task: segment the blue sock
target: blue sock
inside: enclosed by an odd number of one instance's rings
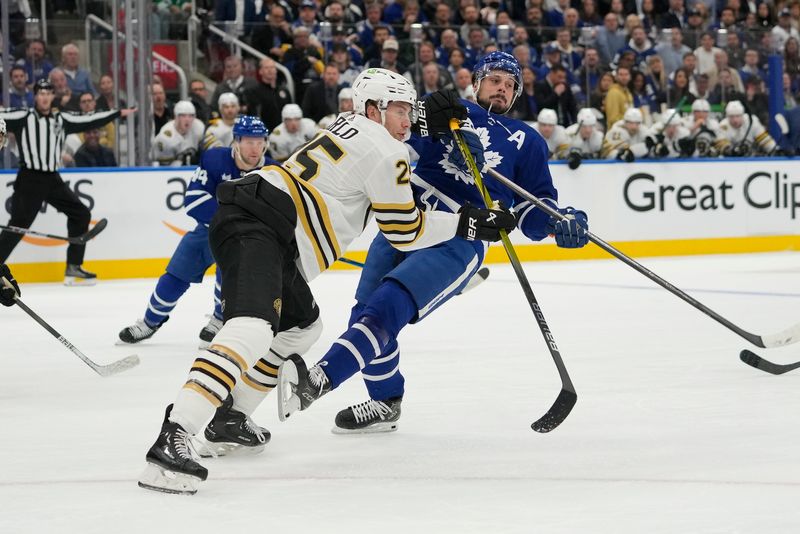
[[[375,400],[383,400],[404,396],[404,378],[399,370],[400,356],[398,343],[396,339],[389,343],[379,357],[372,360],[361,372],[370,397]]]
[[[223,316],[221,302],[221,276],[219,268],[217,268],[216,274],[214,294],[214,310],[213,314],[216,319],[222,320]]]
[[[410,294],[399,284],[391,280],[384,283],[374,292],[357,317],[351,317],[351,326],[332,346],[319,363],[330,380],[333,388],[338,386],[351,376],[368,365],[379,355],[384,353],[393,342],[396,346],[396,338],[399,332],[417,314],[417,309]]]
[[[155,327],[160,325],[167,320],[169,315],[176,305],[180,298],[190,286],[189,282],[184,281],[169,273],[165,273],[159,279],[156,287],[150,298],[148,306],[144,318],[146,324],[151,327]]]

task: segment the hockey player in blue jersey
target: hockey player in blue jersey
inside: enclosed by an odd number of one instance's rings
[[[196,228],[183,236],[149,300],[144,317],[119,332],[119,339],[126,343],[137,343],[151,337],[166,321],[180,298],[192,283],[200,283],[206,270],[214,263],[208,240],[208,227],[217,208],[216,191],[218,185],[225,181],[239,178],[251,171],[263,166],[277,163],[265,156],[268,131],[260,119],[250,116],[238,116],[233,127],[234,142],[232,147],[213,148],[205,152],[186,190],[184,204],[187,213],[197,221]],[[222,314],[220,298],[220,273],[217,271],[214,295],[214,310],[209,322],[200,332],[201,344],[209,343],[222,326]]]
[[[301,410],[360,370],[371,399],[339,411],[335,421],[334,433],[380,432],[396,430],[405,382],[399,368],[398,333],[408,324],[420,321],[460,291],[481,266],[486,250],[486,243],[457,237],[431,248],[406,253],[393,250],[381,234],[372,242],[356,293],[357,302],[351,313],[350,326],[317,364],[308,369],[300,357],[294,355],[283,365],[279,374],[279,415],[283,420],[294,411]],[[462,101],[469,115],[461,130],[479,167],[487,166],[508,177],[534,195],[557,207],[557,194],[547,165],[548,149],[545,141],[536,131],[522,122],[504,116],[522,91],[520,67],[514,57],[502,52],[492,52],[479,61],[473,74],[473,82],[478,104]],[[456,212],[465,204],[481,205],[482,199],[472,176],[465,168],[461,154],[451,140],[446,143],[424,138],[413,138],[408,142],[420,156],[412,181],[417,199],[431,209]],[[493,199],[513,207],[519,228],[530,240],[539,241],[553,233],[559,247],[576,248],[586,245],[587,215],[570,207],[558,210],[572,219],[568,222],[556,221],[488,176],[484,181]]]

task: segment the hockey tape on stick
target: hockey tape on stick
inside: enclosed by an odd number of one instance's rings
[[[546,344],[558,370],[562,384],[562,388],[557,398],[547,413],[531,425],[532,429],[541,433],[546,433],[554,429],[562,423],[570,413],[577,401],[577,395],[554,338],[551,332],[514,248],[505,231],[500,231],[501,241],[533,313]],[[457,120],[452,120],[450,126],[454,136],[455,142],[463,156],[479,190],[487,208],[492,206],[493,202],[484,184],[479,170],[460,132],[460,126]]]
[[[763,348],[773,348],[792,344],[800,341],[800,322],[778,333],[767,335],[757,335],[749,332],[738,326],[634,260],[586,229],[588,239],[602,249],[689,304],[756,346]],[[488,169],[488,173],[504,185],[539,208],[552,217],[566,221],[566,217],[541,200],[493,169]]]

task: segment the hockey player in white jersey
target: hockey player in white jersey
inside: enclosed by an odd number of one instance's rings
[[[558,124],[557,115],[554,110],[545,108],[540,111],[537,118],[537,122],[533,123],[533,128],[544,138],[548,147],[550,160],[557,160],[564,159],[569,146],[569,141],[564,127]]]
[[[669,109],[663,114],[664,120],[655,123],[651,129],[655,143],[652,149],[652,155],[657,158],[663,158],[672,159],[682,157],[690,157],[695,151],[695,143],[691,136],[689,129],[685,127],[677,109]]]
[[[233,128],[240,110],[240,104],[238,98],[234,93],[227,92],[220,95],[218,102],[218,106],[220,117],[210,121],[208,126],[205,131],[203,142],[203,151],[216,147],[228,147],[232,145],[233,141]]]
[[[710,114],[711,109],[708,101],[704,99],[697,99],[692,102],[691,108],[692,114],[683,118],[683,125],[689,130],[691,138],[695,143],[695,155],[701,157],[717,157],[719,153],[715,145],[717,140],[720,136],[720,131],[719,122],[714,118]]]
[[[775,153],[778,147],[774,140],[755,115],[745,113],[745,109],[742,103],[738,101],[731,101],[726,106],[725,110],[726,118],[720,122],[720,137],[717,141],[716,146],[722,155],[726,156],[743,157],[757,155],[771,155]]]
[[[593,159],[599,157],[603,142],[603,133],[597,129],[597,118],[592,110],[587,108],[582,108],[578,113],[577,118],[578,122],[568,127],[565,131],[569,141],[569,146],[567,150],[567,159],[569,168],[574,170],[579,167],[583,159]]]
[[[636,108],[629,108],[625,113],[622,119],[613,124],[604,138],[601,156],[606,159],[615,159],[632,163],[635,159],[646,157],[654,141],[648,128],[642,124],[642,112]]]
[[[162,166],[177,166],[198,164],[198,152],[205,128],[202,122],[196,118],[196,112],[194,106],[190,101],[185,100],[177,102],[174,108],[174,119],[165,124],[154,140],[152,149],[155,163]]]
[[[281,111],[282,123],[273,130],[269,137],[269,150],[272,158],[281,162],[286,160],[293,152],[313,138],[319,130],[316,124],[312,119],[304,118],[302,110],[298,104],[286,104]]]
[[[404,139],[409,135],[412,108],[416,103],[416,91],[408,80],[390,71],[376,68],[363,71],[354,83],[354,112],[340,115],[331,127],[290,157],[283,166],[268,166],[239,180],[222,183],[217,190],[219,206],[210,226],[210,245],[221,272],[225,323],[208,348],[197,357],[174,404],[168,407],[158,438],[146,454],[147,468],[138,481],[141,487],[172,493],[195,494],[199,482],[206,479],[208,471],[192,458],[189,439],[202,429],[218,407],[232,395],[234,409],[248,416],[275,385],[278,369],[286,355],[307,349],[319,336],[319,311],[307,284],[343,254],[352,240],[361,233],[369,215],[374,215],[380,230],[397,250],[416,250],[461,236],[469,240],[499,240],[501,230],[511,230],[517,225],[513,214],[504,208],[488,210],[466,205],[457,213],[421,211],[415,204],[410,183],[411,171]],[[427,112],[427,131],[448,131],[449,120],[466,118],[462,107],[453,106]]]

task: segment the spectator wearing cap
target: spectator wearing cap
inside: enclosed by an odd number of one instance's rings
[[[792,26],[791,12],[788,7],[784,7],[779,11],[777,25],[772,28],[771,32],[774,44],[779,51],[783,52],[786,41],[791,37],[800,40],[800,34],[796,28]]]
[[[686,12],[684,0],[669,0],[669,6],[667,12],[662,14],[661,17],[660,24],[662,28],[674,28],[680,30],[686,26],[687,22],[687,12]]]
[[[715,68],[715,55],[722,50],[715,46],[714,45],[714,35],[710,32],[706,32],[702,34],[700,41],[702,45],[693,51],[697,59],[697,70],[699,74],[706,74],[712,72]]]
[[[258,22],[256,10],[256,5],[254,0],[216,0],[215,20],[220,23],[227,31],[227,33],[239,38],[249,38],[253,30],[255,24]]]
[[[313,0],[301,0],[298,15],[292,24],[293,30],[299,27],[304,27],[312,34],[316,35],[319,31],[319,23],[317,9],[318,8],[317,3]]]
[[[684,34],[684,41],[686,45],[693,49],[698,48],[704,29],[704,21],[702,13],[697,7],[692,7],[687,10],[687,21],[686,25],[682,30]]]
[[[111,149],[100,144],[100,132],[97,128],[83,132],[84,140],[82,144],[75,153],[74,158],[75,166],[80,168],[91,167],[117,167],[117,163],[113,152]]]
[[[8,102],[10,108],[28,108],[33,107],[33,94],[27,86],[27,74],[23,66],[16,65],[11,68],[10,73],[9,99]]]
[[[407,72],[407,67],[398,61],[399,49],[399,42],[393,38],[390,38],[383,42],[383,48],[381,58],[380,60],[373,60],[367,65],[372,68],[377,67],[386,69],[408,77],[410,77]]]
[[[70,88],[66,74],[61,68],[54,68],[50,71],[49,80],[53,87],[55,97],[53,101],[53,106],[58,110],[78,113],[80,111],[79,96]]]
[[[291,103],[291,97],[284,85],[278,83],[278,73],[275,61],[271,58],[260,59],[258,72],[260,80],[256,87],[247,92],[245,96],[249,113],[259,117],[271,132],[281,121],[281,111],[285,105]]]
[[[54,65],[45,57],[46,53],[46,46],[44,41],[40,39],[33,39],[29,41],[25,50],[25,57],[18,60],[16,64],[22,66],[26,71],[28,83],[32,87],[39,79],[48,79],[49,74]]]
[[[619,50],[625,46],[626,42],[625,32],[620,27],[618,18],[612,13],[607,13],[603,20],[603,26],[597,29],[596,46],[600,55],[601,61],[604,65],[609,65]]]
[[[228,56],[224,61],[224,66],[223,79],[216,87],[210,102],[211,108],[215,110],[218,109],[218,100],[221,94],[229,92],[235,94],[240,102],[244,101],[244,95],[249,91],[255,88],[257,82],[250,78],[246,78],[243,73],[243,67],[241,58],[234,56]]]
[[[661,57],[666,73],[672,73],[682,65],[683,56],[692,51],[689,47],[683,43],[683,34],[679,28],[675,28],[670,32],[669,41],[660,43],[655,47],[656,53]]]
[[[303,117],[302,109],[296,104],[287,104],[281,111],[282,122],[270,133],[268,140],[270,156],[274,159],[283,162],[291,156],[295,150],[312,139],[319,130],[315,122],[308,118]],[[286,167],[290,172],[294,172],[294,168]]]
[[[334,65],[339,71],[339,75],[340,83],[347,86],[351,86],[362,69],[356,66],[353,62],[346,43],[335,43],[332,48],[331,54],[329,58],[329,64]]]
[[[338,106],[338,97],[339,91],[343,88],[339,82],[339,71],[336,65],[329,64],[325,66],[321,80],[313,83],[309,86],[304,95],[301,106],[304,116],[309,118],[315,122],[319,122],[323,117],[337,112]]]
[[[535,84],[534,92],[538,109],[542,109],[546,108],[555,110],[558,117],[558,124],[566,127],[576,122],[577,112],[577,107],[575,99],[567,80],[567,70],[560,64],[554,64],[549,70],[546,76]]]
[[[61,68],[67,77],[67,81],[72,92],[79,93],[87,91],[96,94],[96,91],[91,81],[89,72],[79,66],[80,58],[80,53],[78,47],[72,43],[68,43],[61,48]]]
[[[633,96],[630,90],[631,77],[631,73],[629,69],[625,67],[618,67],[614,77],[614,82],[611,86],[605,98],[604,107],[606,119],[606,123],[610,126],[622,119],[626,111],[633,107]]]

